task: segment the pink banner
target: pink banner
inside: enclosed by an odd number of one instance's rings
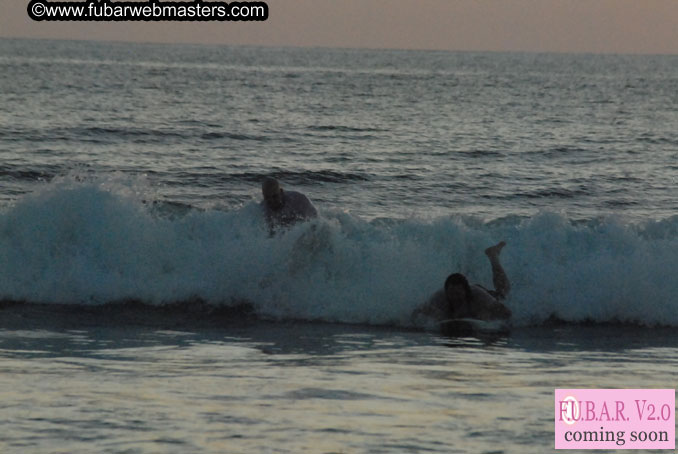
[[[675,389],[555,389],[555,449],[675,449]]]

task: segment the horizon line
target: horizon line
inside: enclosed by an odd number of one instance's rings
[[[521,50],[461,49],[419,48],[377,47],[352,47],[325,45],[297,45],[285,44],[281,45],[237,43],[233,44],[223,43],[180,41],[175,42],[159,41],[144,41],[117,39],[68,38],[46,37],[7,36],[0,35],[0,39],[5,40],[48,41],[105,43],[120,44],[165,45],[216,47],[243,47],[277,49],[324,49],[328,50],[371,51],[422,52],[461,53],[521,54],[528,54],[541,55],[545,54],[568,55],[631,56],[652,56],[673,57],[678,56],[678,53],[649,52],[645,53],[640,52],[598,51],[582,51],[542,50]]]

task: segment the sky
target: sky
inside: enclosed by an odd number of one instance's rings
[[[262,22],[35,22],[27,16],[27,0],[0,0],[0,37],[56,38],[61,39],[195,43],[242,45],[452,50],[467,51],[501,51],[658,54],[678,54],[678,0],[268,0],[269,20]]]

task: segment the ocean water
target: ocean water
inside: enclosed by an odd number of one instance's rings
[[[12,453],[225,453],[452,452],[477,453],[547,452],[553,449],[553,389],[558,388],[675,388],[678,346],[678,223],[675,184],[678,171],[678,56],[522,54],[164,45],[2,39],[0,49],[0,451]],[[411,312],[441,286],[448,273],[462,271],[473,281],[491,286],[490,269],[482,250],[500,240],[508,241],[501,259],[512,283],[513,330],[509,334],[448,337],[412,321]],[[305,192],[320,211],[320,218],[269,238],[260,210],[260,181],[270,174],[287,188]]]

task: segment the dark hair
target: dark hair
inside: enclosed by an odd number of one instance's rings
[[[459,273],[454,273],[449,275],[446,280],[444,285],[445,291],[451,285],[460,285],[464,287],[467,299],[472,299],[473,296],[470,285],[467,279],[463,274]]]

